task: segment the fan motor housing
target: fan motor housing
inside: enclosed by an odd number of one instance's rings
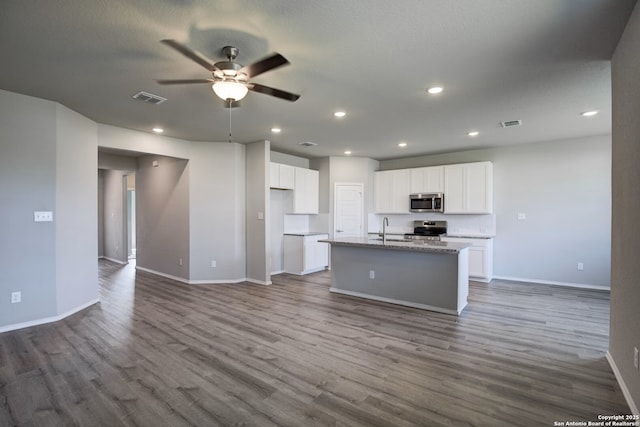
[[[242,65],[234,62],[228,61],[221,61],[214,64],[216,68],[213,73],[217,77],[221,78],[228,77],[237,77],[242,78],[242,75],[239,75],[238,72],[242,67]],[[246,75],[245,78],[246,81]]]

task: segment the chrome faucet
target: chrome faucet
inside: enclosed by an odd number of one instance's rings
[[[383,218],[382,227],[382,240],[384,245],[386,242],[386,226],[390,225],[389,224],[388,216]]]

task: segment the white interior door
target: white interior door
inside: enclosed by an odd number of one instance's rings
[[[362,183],[336,183],[334,194],[334,238],[356,236],[360,236],[364,234],[364,221],[363,214],[364,210],[363,199],[364,187]]]

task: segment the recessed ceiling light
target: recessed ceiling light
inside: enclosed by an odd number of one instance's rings
[[[405,142],[401,142],[397,145],[400,147],[406,147],[407,145],[407,143]]]
[[[347,155],[351,155],[352,152],[348,150],[343,152],[345,153],[343,154]]]
[[[593,111],[589,111],[583,112],[581,114],[582,116],[587,117],[593,116],[599,113],[598,112],[597,110],[591,110]]]
[[[477,131],[469,131],[467,135],[471,137],[474,137],[479,135],[479,132]]]
[[[155,127],[151,130],[153,130],[153,132],[158,133],[163,133],[164,131],[164,129],[159,127]]]
[[[346,112],[342,111],[336,111],[335,113],[334,111],[334,116],[338,118],[342,118],[342,117],[346,116]]]
[[[281,128],[276,127],[272,127],[274,128],[271,128],[271,132],[274,133],[279,133],[281,132]]]
[[[443,91],[443,87],[437,86],[433,86],[435,87],[432,87],[427,90],[429,94],[438,94],[442,92]]]

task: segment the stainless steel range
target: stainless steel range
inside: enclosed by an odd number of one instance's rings
[[[408,233],[404,235],[405,239],[439,241],[441,236],[447,233],[447,221],[432,221],[429,220],[425,221],[414,221],[414,233]]]

